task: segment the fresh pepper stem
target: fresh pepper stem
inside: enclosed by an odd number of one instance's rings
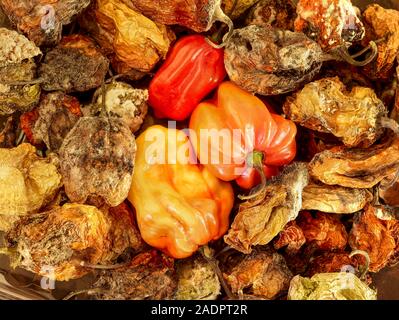
[[[248,157],[247,159],[247,163],[248,167],[253,167],[259,174],[261,178],[261,183],[253,189],[252,190],[249,195],[246,196],[242,195],[238,195],[239,200],[249,200],[253,199],[257,197],[262,193],[264,188],[266,184],[266,177],[263,168],[264,154],[261,152],[257,151],[253,151]]]
[[[229,299],[235,299],[235,297],[231,291],[229,287],[225,281],[222,273],[219,267],[218,262],[214,257],[210,248],[206,245],[203,245],[199,250],[201,254],[205,259],[211,266],[213,270],[216,274],[226,294]]]
[[[353,250],[349,255],[350,259],[351,258],[355,255],[360,255],[364,256],[366,260],[366,264],[364,265],[362,269],[363,269],[360,275],[360,279],[363,280],[365,276],[368,272],[369,271],[370,259],[369,255],[366,251],[360,250]]]

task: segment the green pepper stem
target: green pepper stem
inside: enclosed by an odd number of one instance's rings
[[[250,200],[255,198],[259,196],[263,191],[263,190],[266,185],[266,177],[263,169],[264,153],[259,151],[254,151],[248,155],[247,160],[247,166],[249,167],[253,167],[259,174],[261,178],[261,183],[251,190],[250,194],[245,196],[246,195],[238,195],[239,200]]]

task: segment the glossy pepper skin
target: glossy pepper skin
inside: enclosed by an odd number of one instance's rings
[[[234,200],[234,194],[230,183],[219,180],[204,167],[197,164],[194,152],[187,151],[192,148],[190,141],[183,131],[168,129],[162,126],[157,125],[150,127],[137,138],[137,149],[134,173],[128,198],[136,210],[136,216],[141,235],[145,242],[154,247],[159,249],[174,258],[182,258],[189,257],[202,245],[219,238],[227,231],[229,224],[229,216]],[[174,150],[187,150],[178,154],[191,154],[190,157],[177,158],[177,161],[173,161]]]
[[[164,63],[155,75],[150,84],[149,89],[149,104],[154,109],[156,118],[166,118],[178,121],[188,118],[196,106],[223,81],[226,75],[224,64],[224,50],[214,48],[207,42],[205,37],[201,35],[191,35],[182,38],[176,43],[169,53]]]
[[[190,120],[190,128],[195,134],[191,137],[194,148],[201,163],[207,167],[212,174],[225,181],[235,180],[241,188],[250,189],[261,181],[255,165],[257,161],[259,170],[263,169],[266,177],[278,174],[278,167],[288,164],[293,160],[296,154],[296,143],[295,139],[297,131],[296,125],[291,121],[270,112],[266,106],[261,100],[230,82],[223,82],[218,88],[217,95],[213,101],[200,103],[193,113]],[[201,135],[201,129],[216,129],[215,133],[228,131],[233,138],[235,130],[239,132],[239,141],[234,143],[234,147],[228,148],[221,147],[214,144],[217,139],[213,134]],[[211,158],[212,151],[220,154],[216,160]],[[252,158],[253,165],[248,161]],[[200,141],[205,139],[208,141]]]

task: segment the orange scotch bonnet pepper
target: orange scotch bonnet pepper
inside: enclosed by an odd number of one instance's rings
[[[128,198],[135,208],[138,224],[142,238],[150,245],[161,250],[174,258],[186,258],[196,252],[199,247],[219,238],[227,231],[229,224],[229,216],[234,200],[234,194],[230,183],[219,180],[205,167],[198,164],[189,139],[183,131],[167,128],[159,125],[155,125],[150,127],[137,138],[137,148],[134,172],[131,187]]]
[[[200,103],[194,111],[190,119],[190,129],[194,134],[190,137],[199,160],[214,175],[224,181],[231,181],[236,180],[239,186],[245,189],[250,189],[266,178],[278,174],[278,167],[289,164],[296,156],[296,143],[295,139],[297,131],[296,125],[291,121],[270,112],[265,104],[258,98],[246,91],[231,82],[223,82],[219,87],[214,100]],[[226,138],[226,129],[228,137],[238,137],[238,139],[231,138],[230,146],[219,142]],[[218,154],[216,160],[213,154]]]

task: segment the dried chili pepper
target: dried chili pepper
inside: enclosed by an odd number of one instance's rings
[[[263,180],[264,176],[269,177],[277,173],[277,168],[290,163],[294,159],[296,152],[296,144],[295,140],[296,130],[294,123],[268,111],[266,105],[259,99],[230,82],[225,82],[218,86],[217,97],[214,102],[202,102],[194,111],[190,120],[190,128],[195,133],[196,140],[192,141],[199,160],[216,176],[225,181],[235,180],[241,187],[249,189],[259,183],[259,172]],[[237,143],[240,147],[226,148],[212,144],[220,138],[216,136],[221,132],[225,132],[227,136],[231,138],[232,144]],[[233,141],[234,129],[240,130],[240,137],[239,141]],[[204,137],[201,133],[204,128],[210,133]],[[216,150],[217,159],[213,158],[215,153]]]
[[[283,230],[278,234],[278,236],[274,242],[274,248],[277,250],[286,246],[285,251],[288,255],[292,255],[297,253],[300,249],[306,242],[306,239],[301,228],[297,225],[295,220],[294,220],[287,223]]]
[[[243,16],[247,13],[248,9],[255,5],[260,0],[222,0],[222,7],[223,11],[227,13],[230,18],[234,20],[239,18]]]
[[[69,24],[75,16],[83,11],[89,4],[91,0],[22,0],[18,1],[10,0],[1,0],[0,5],[13,24],[16,25],[19,31],[27,35],[27,37],[39,46],[45,45],[49,46],[57,44],[61,38],[62,29],[63,25]]]
[[[364,87],[356,87],[352,88],[351,92],[347,92],[345,87],[338,77],[333,78],[325,78],[308,84],[300,91],[288,98],[283,108],[287,117],[299,124],[313,130],[332,133],[341,140],[346,146],[351,147],[361,146],[367,147],[373,144],[381,135],[384,131],[380,120],[387,115],[387,111],[381,100],[377,96],[372,89]]]
[[[155,23],[132,8],[126,1],[118,0],[94,0],[89,8],[79,19],[80,24],[99,44],[105,55],[110,59],[112,67],[118,74],[122,74],[134,80],[142,78],[146,73],[150,72],[161,59],[165,58],[171,44],[175,37],[170,29],[159,23]],[[162,5],[158,7],[163,13],[166,7]]]
[[[128,198],[136,210],[138,224],[144,241],[175,258],[183,258],[191,256],[200,246],[206,244],[210,241],[218,239],[227,231],[229,215],[233,205],[234,195],[231,185],[218,179],[204,167],[192,162],[193,155],[189,139],[183,131],[159,126],[151,126],[137,138],[137,150],[134,173]]]
[[[376,57],[377,47],[374,42],[370,42],[368,47],[372,49],[372,54],[363,61],[357,61],[353,59],[364,53],[365,49],[352,56],[348,53],[348,47],[353,43],[362,40],[365,34],[365,29],[357,14],[356,10],[350,0],[333,0],[329,1],[319,0],[300,0],[297,5],[297,12],[298,16],[295,22],[295,31],[304,33],[319,44],[323,50],[343,59],[351,64],[361,66],[368,64]]]
[[[91,39],[85,36],[78,34],[63,37],[59,45],[47,53],[39,69],[39,76],[43,81],[42,86],[44,90],[49,91],[59,90],[69,92],[83,92],[100,86],[104,79],[109,67],[109,62],[102,54]]]
[[[187,118],[201,101],[205,97],[222,82],[226,75],[224,64],[224,51],[213,47],[207,42],[205,37],[201,35],[191,35],[182,38],[177,42],[170,52],[167,59],[159,70],[155,75],[149,86],[149,104],[155,111],[155,115],[160,118],[167,118],[175,120],[183,120]]]
[[[323,52],[318,44],[305,36],[304,34],[268,27],[255,25],[251,25],[244,28],[236,29],[233,34],[225,49],[225,66],[228,74],[231,80],[243,88],[251,92],[266,95],[274,95],[281,94],[293,91],[311,80],[319,71],[322,65],[323,57]]]

